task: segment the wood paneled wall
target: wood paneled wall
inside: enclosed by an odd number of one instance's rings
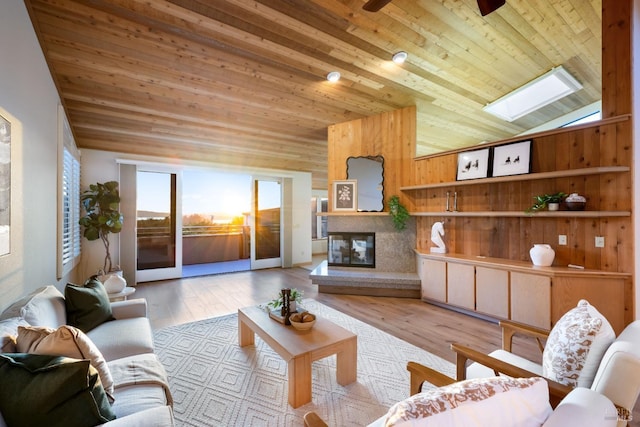
[[[554,265],[563,266],[574,264],[606,271],[633,272],[633,240],[631,230],[632,216],[618,217],[605,216],[589,218],[569,217],[541,217],[534,214],[523,218],[486,216],[482,217],[418,217],[417,247],[429,251],[431,225],[438,220],[444,220],[449,252],[529,261],[528,251],[534,243],[549,243],[557,250]],[[568,193],[576,192],[587,197],[587,211],[631,211],[632,172],[613,173],[568,177],[456,186],[457,152],[415,160],[415,177],[408,186],[439,182],[454,182],[453,186],[405,192],[405,199],[412,212],[444,212],[447,191],[458,193],[458,208],[462,212],[524,211],[533,204],[536,195],[561,191]],[[631,166],[630,141],[631,120],[625,115],[618,122],[599,125],[532,138],[532,172],[547,172],[603,166]],[[595,236],[605,236],[605,248],[595,248]],[[557,244],[560,233],[567,236],[568,244],[562,247]]]
[[[416,107],[412,106],[400,110],[338,124],[330,126],[328,130],[328,162],[329,208],[330,212],[333,204],[332,184],[334,180],[343,180],[347,178],[347,159],[351,156],[384,156],[384,191],[385,211],[387,211],[386,202],[393,195],[400,195],[400,187],[411,178],[410,169],[407,168],[407,163],[411,163],[415,152],[416,130]]]
[[[329,180],[346,179],[346,159],[350,156],[383,155],[385,159],[385,201],[393,194],[399,194],[402,201],[411,212],[444,212],[447,191],[458,193],[458,209],[463,212],[523,211],[533,204],[535,195],[560,191],[567,193],[577,192],[587,197],[587,211],[632,211],[632,173],[628,172],[456,186],[457,151],[418,159],[412,159],[410,141],[416,118],[414,109],[406,108],[395,112],[332,126],[329,131]],[[523,217],[482,216],[478,217],[451,217],[418,217],[416,248],[426,250],[431,246],[430,237],[431,227],[435,221],[444,221],[448,252],[529,261],[529,250],[534,243],[549,243],[557,250],[554,265],[563,266],[573,264],[606,271],[633,272],[632,217],[543,217],[534,215]],[[609,166],[631,166],[631,121],[628,115],[589,125],[534,135],[528,138],[505,140],[492,145],[527,139],[532,139],[532,173]],[[449,182],[451,186],[420,190],[400,191],[400,187]],[[595,236],[605,236],[605,248],[595,248]],[[567,236],[568,244],[562,247],[557,244],[560,233]],[[398,126],[407,126],[404,131]]]

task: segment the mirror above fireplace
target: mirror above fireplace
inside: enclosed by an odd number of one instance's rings
[[[353,180],[357,180],[357,205],[358,211],[367,212],[380,212],[384,210],[383,193],[384,167],[384,160],[382,156],[364,156],[362,157],[349,157],[347,160],[347,179]]]

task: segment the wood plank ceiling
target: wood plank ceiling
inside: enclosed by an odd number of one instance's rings
[[[601,0],[510,0],[497,11],[482,18],[475,0],[394,0],[377,13],[362,11],[362,0],[24,0],[64,105],[79,147],[237,165],[312,172],[314,188],[327,188],[327,126],[412,105],[418,105],[418,141],[424,153],[509,137],[601,98]],[[561,64],[585,86],[582,90],[549,107],[509,124],[482,111],[481,107]],[[406,50],[410,59],[400,67],[390,61],[393,53]],[[339,83],[328,83],[324,77],[333,69],[343,74]]]

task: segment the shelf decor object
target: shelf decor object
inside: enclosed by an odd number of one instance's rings
[[[582,196],[577,193],[573,193],[566,197],[564,201],[566,206],[568,210],[575,211],[581,211],[585,209],[586,203],[586,197]]]
[[[431,241],[437,246],[429,248],[431,253],[446,253],[446,246],[444,241],[442,237],[443,237],[445,233],[443,223],[438,221],[434,223],[432,227],[431,236]]]
[[[555,257],[555,252],[550,245],[546,244],[535,244],[530,250],[530,256],[532,261],[534,265],[539,266],[551,266]]]
[[[395,195],[388,200],[389,213],[392,217],[393,222],[394,226],[397,231],[403,231],[406,227],[406,222],[410,217],[409,213],[405,206],[401,204],[399,200],[399,196]]]
[[[333,211],[357,211],[357,180],[342,180],[333,182]]]
[[[490,150],[489,147],[484,149],[462,152],[458,154],[458,159],[457,174],[456,178],[458,181],[476,179],[485,178],[489,177]]]
[[[531,213],[540,211],[546,208],[550,211],[558,211],[560,203],[563,201],[567,194],[563,192],[555,192],[557,193],[534,196],[535,203],[524,212]]]
[[[507,144],[493,147],[493,177],[527,174],[531,173],[531,140]]]

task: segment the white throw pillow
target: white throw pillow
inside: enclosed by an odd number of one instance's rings
[[[604,353],[616,337],[613,329],[605,317],[594,307],[585,300],[580,300],[577,307],[564,314],[552,329],[546,342],[542,360],[543,376],[563,384],[589,388],[593,381]]]
[[[527,378],[492,377],[488,378],[466,380],[415,395],[396,404],[388,411],[384,425],[388,427],[416,427],[420,426],[457,427],[461,426],[470,427],[540,427],[552,411],[549,401],[548,387],[546,381],[541,377]]]
[[[17,352],[24,353],[61,356],[77,359],[88,359],[90,363],[98,372],[103,387],[110,402],[114,402],[114,383],[106,361],[99,350],[91,340],[79,329],[68,325],[64,325],[56,329],[42,327],[18,326]]]
[[[65,299],[58,289],[51,285],[37,289],[14,303],[2,312],[0,319],[5,319],[13,317],[22,317],[31,325],[45,326],[55,328],[66,323]]]

